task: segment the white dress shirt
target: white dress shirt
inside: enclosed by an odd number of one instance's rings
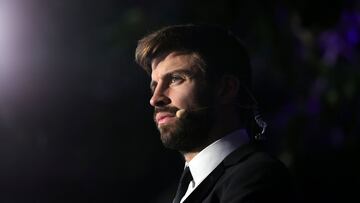
[[[189,184],[187,191],[180,201],[182,203],[195,189],[221,162],[232,152],[240,146],[249,142],[249,138],[247,134],[245,129],[238,129],[216,141],[211,144],[198,153],[190,162],[186,162],[184,166],[189,166],[190,171],[192,175],[193,179]]]

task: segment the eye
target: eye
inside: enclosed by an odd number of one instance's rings
[[[178,75],[172,75],[170,80],[170,84],[177,84],[181,83],[184,79],[182,76]]]

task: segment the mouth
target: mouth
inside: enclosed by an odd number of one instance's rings
[[[160,112],[156,114],[155,120],[158,125],[165,124],[170,122],[175,119],[176,119],[175,115],[167,112]]]

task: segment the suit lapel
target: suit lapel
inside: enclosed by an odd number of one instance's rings
[[[250,144],[245,144],[247,145],[243,145],[227,156],[209,175],[206,179],[202,181],[198,187],[185,199],[184,203],[196,202],[200,202],[205,199],[205,197],[209,195],[210,192],[213,188],[217,182],[220,177],[225,173],[226,168],[227,168],[241,161],[247,157],[255,151],[256,151],[256,147],[254,145]]]
[[[198,187],[188,196],[184,202],[184,203],[189,202],[201,202],[201,200],[205,198],[207,194],[209,194],[211,190],[214,186],[217,181],[221,176],[224,172],[225,169],[223,164],[221,162],[209,175],[206,179],[202,181]]]

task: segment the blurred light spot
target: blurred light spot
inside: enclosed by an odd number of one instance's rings
[[[20,18],[21,13],[18,8],[17,1],[5,0],[0,0],[0,93],[4,92],[5,90],[9,90],[10,83],[14,80],[16,69],[17,64],[19,63],[18,54],[17,52],[19,49],[18,45],[20,44],[18,37],[22,33],[21,16]]]
[[[328,32],[323,32],[320,36],[320,40],[321,48],[322,46],[324,52],[323,57],[324,63],[330,66],[334,65],[336,62],[340,53],[341,48],[343,45],[341,40],[337,33],[333,31],[326,31]]]
[[[353,27],[347,31],[347,38],[349,42],[353,45],[356,45],[359,41],[359,33],[360,35],[359,31],[358,33],[355,27]]]
[[[12,48],[12,44],[13,40],[12,35],[15,34],[16,28],[15,30],[14,21],[14,11],[12,6],[9,5],[12,5],[6,2],[9,2],[4,0],[0,2],[0,77],[4,77],[5,72],[7,68],[9,61],[11,58],[10,51],[8,50]]]
[[[359,22],[360,14],[358,11],[354,11],[344,10],[341,18],[336,26],[324,32],[320,33],[319,40],[320,46],[323,52],[323,59],[326,65],[332,66],[335,65],[339,56],[343,56],[348,60],[356,60],[356,52],[358,45],[360,41],[359,34],[360,24]]]

